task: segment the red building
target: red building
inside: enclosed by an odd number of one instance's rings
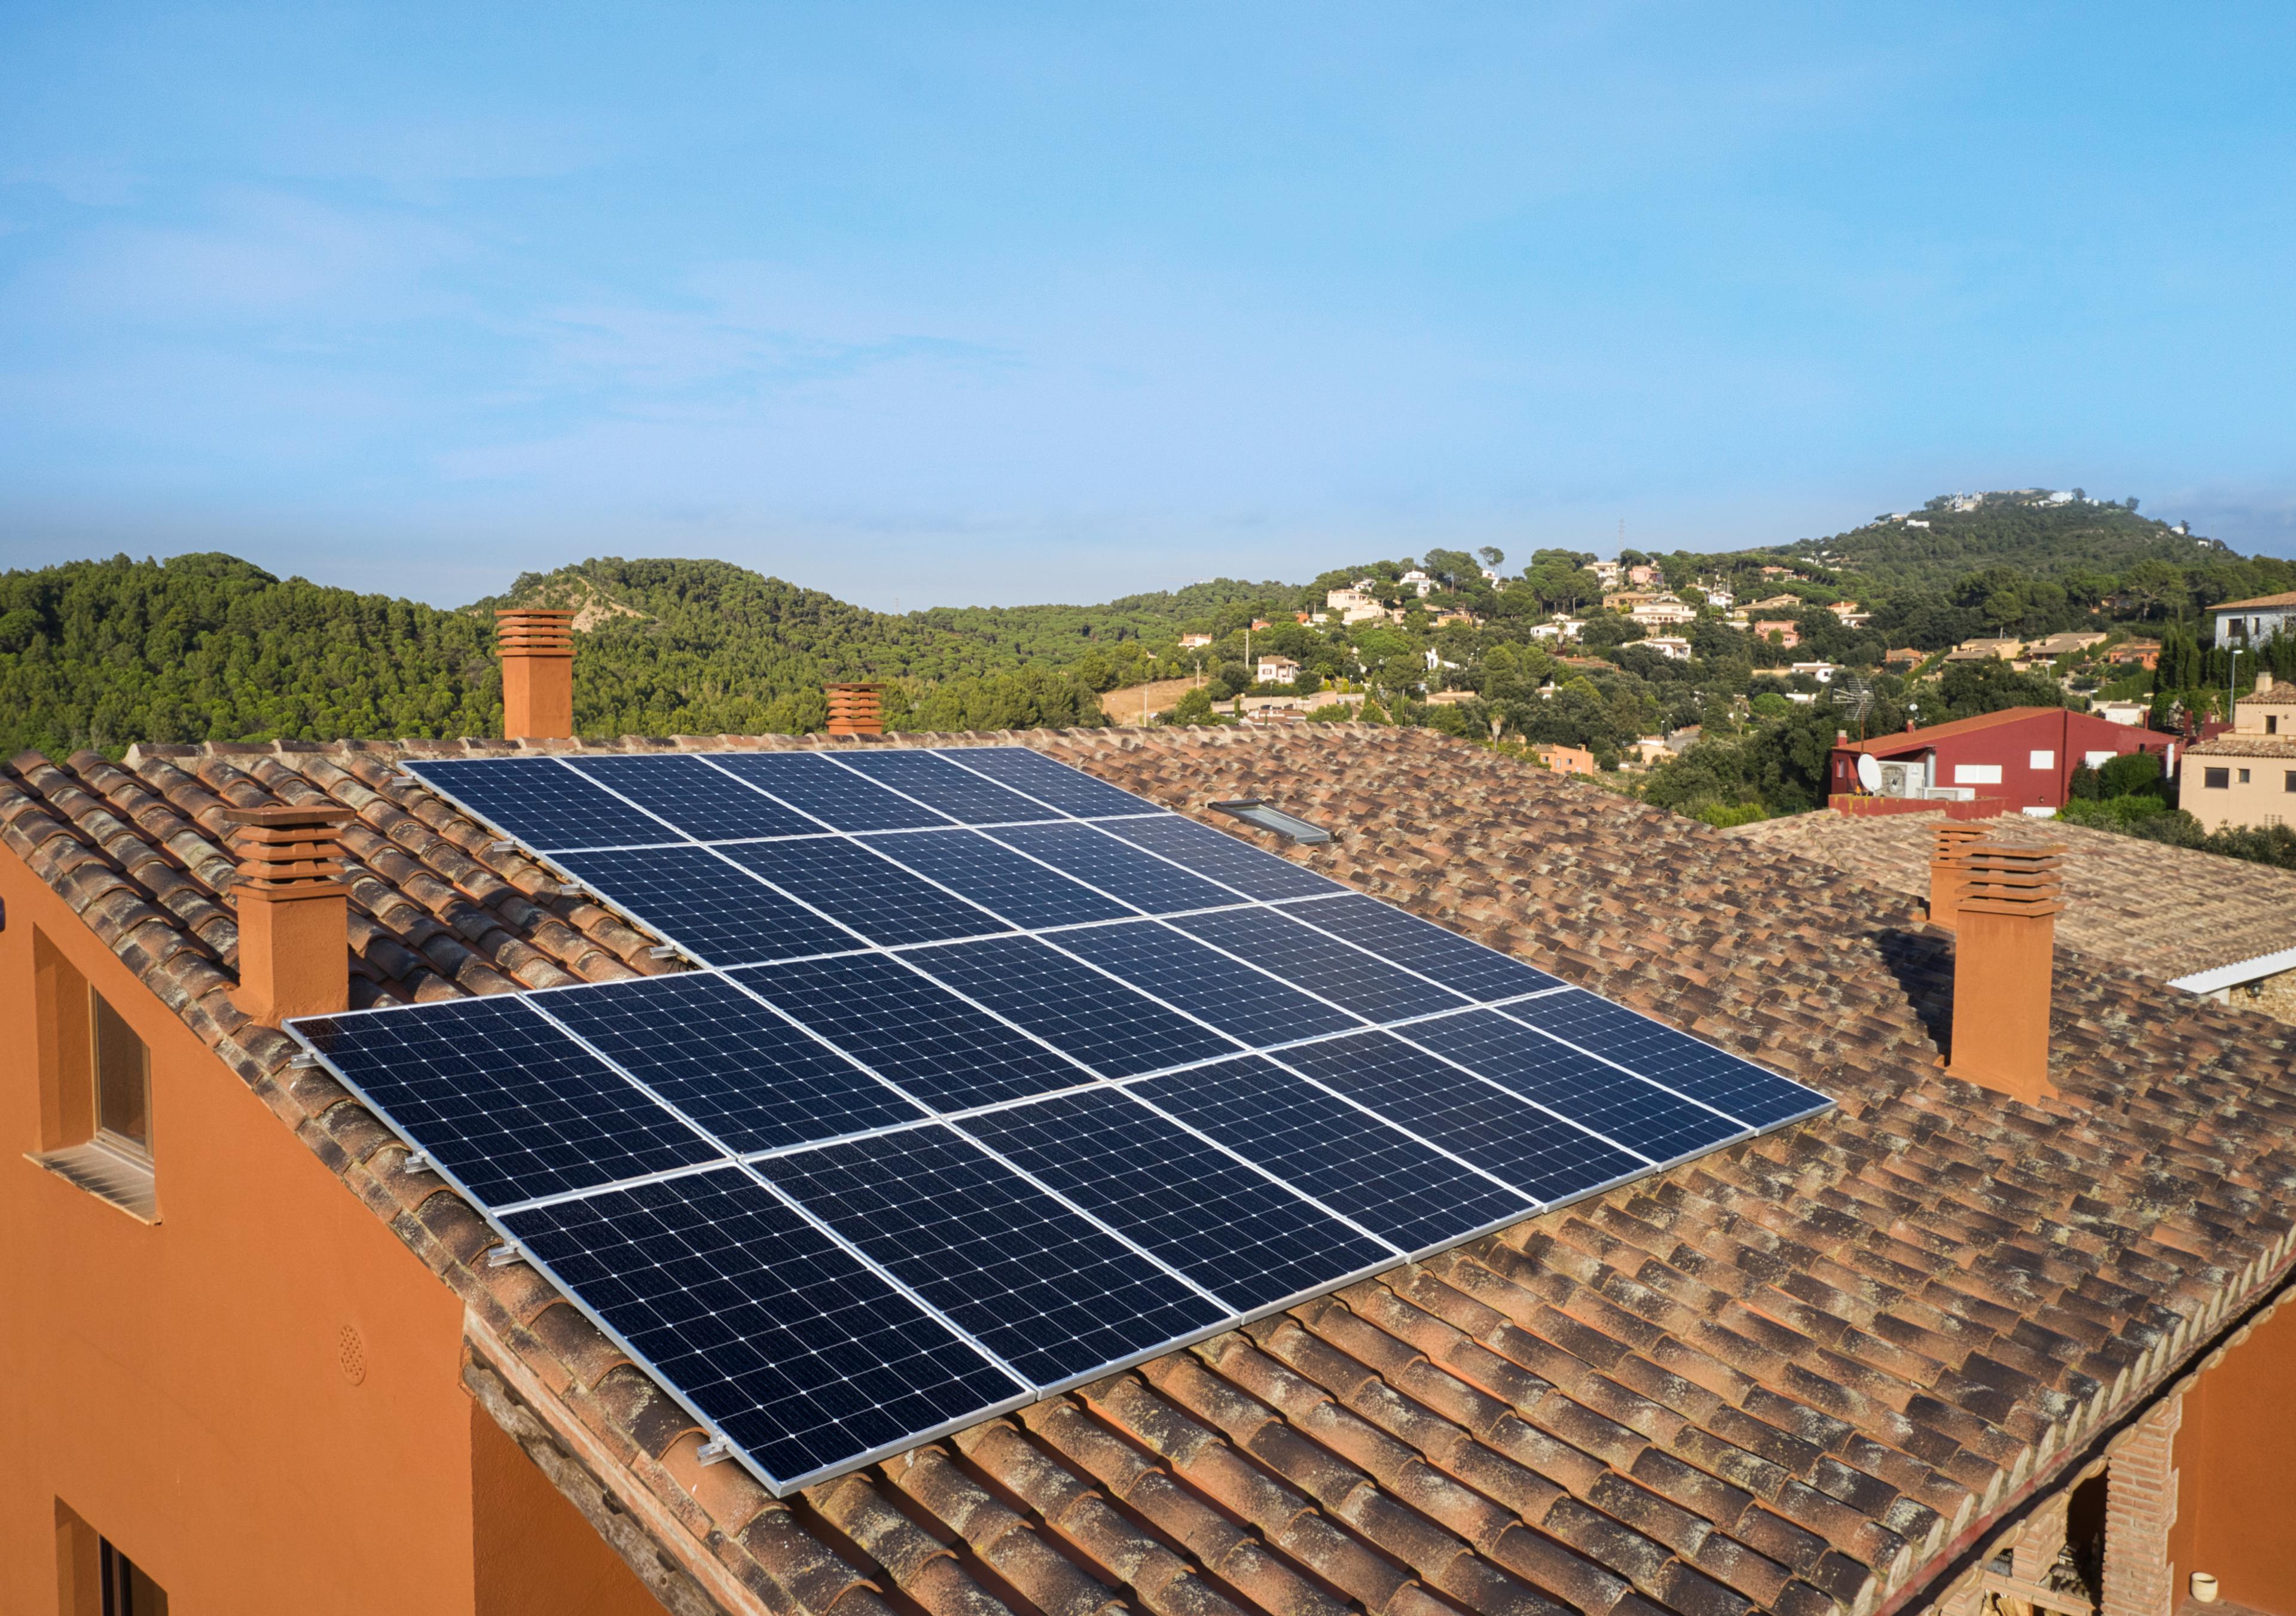
[[[2084,763],[2093,767],[2121,754],[2144,751],[2161,757],[2164,771],[2173,772],[2177,738],[2059,708],[2021,707],[1854,743],[1841,739],[1832,751],[1828,772],[1830,793],[1931,800],[2001,800],[2012,809],[2052,809],[2063,806],[2073,768]]]

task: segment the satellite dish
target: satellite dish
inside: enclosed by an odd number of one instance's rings
[[[1874,755],[1862,753],[1857,756],[1856,769],[1859,783],[1867,792],[1878,792],[1882,783],[1882,769]]]

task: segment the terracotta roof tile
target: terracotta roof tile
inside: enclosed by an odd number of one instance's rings
[[[1841,1102],[1819,1122],[1722,1152],[776,1504],[733,1464],[702,1464],[685,1414],[531,1269],[483,1264],[494,1237],[324,1073],[288,1066],[289,1043],[238,1014],[225,805],[329,800],[352,810],[354,998],[391,1004],[663,972],[645,937],[395,772],[407,757],[472,755],[462,743],[136,749],[125,762],[21,757],[0,774],[0,841],[55,889],[514,1349],[562,1417],[606,1443],[693,1535],[660,1546],[728,1570],[772,1609],[845,1616],[1095,1616],[1121,1604],[1166,1616],[1422,1615],[1862,1611],[1925,1574],[1929,1561],[2167,1376],[2290,1264],[2292,1220],[2277,1193],[2296,1171],[2296,1090],[2288,1038],[2223,1007],[2169,997],[2095,948],[2061,958],[2053,1035],[2062,1103],[2033,1112],[1941,1076],[1938,1041],[1950,1013],[1951,948],[1906,899],[1751,835],[1734,841],[1602,792],[1414,731],[1031,734],[1027,742],[1186,813],[1222,796],[1261,793],[1338,833],[1312,851],[1209,821],[1816,1084]]]

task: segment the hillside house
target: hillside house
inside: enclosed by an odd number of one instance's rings
[[[1852,628],[1861,627],[1871,620],[1874,614],[1854,601],[1831,603],[1826,609],[1845,626]]]
[[[1673,636],[1649,636],[1637,643],[1671,660],[1686,661],[1692,658],[1693,648],[1689,639]]]
[[[2233,728],[2190,746],[2177,805],[2194,815],[2207,830],[2296,824],[2296,685],[2277,681],[2267,672],[2259,677],[2254,693],[2234,703]]]
[[[1423,570],[1414,569],[1403,574],[1401,583],[1405,588],[1413,592],[1420,598],[1424,599],[1436,588],[1436,580]]]
[[[2285,631],[2292,615],[2296,615],[2296,592],[2285,592],[2248,599],[2227,602],[2208,608],[2215,620],[2215,642],[2218,646],[2258,644]]]
[[[1256,682],[1262,684],[1285,684],[1296,682],[1301,671],[1301,665],[1295,660],[1281,655],[1262,655],[1258,660],[1255,671]]]
[[[1541,765],[1551,772],[1561,774],[1591,775],[1598,772],[1596,761],[1592,752],[1586,749],[1559,744],[1538,744],[1529,749]]]
[[[2132,639],[2112,647],[2106,653],[2106,661],[2116,667],[2140,667],[2148,672],[2156,669],[2162,644],[2157,640]]]
[[[1798,596],[1787,594],[1775,595],[1751,603],[1748,609],[1753,611],[1799,612],[1806,603]]]
[[[1750,627],[1757,638],[1771,640],[1787,649],[1797,648],[1800,641],[1798,624],[1793,619],[1772,619],[1754,620]]]
[[[1836,798],[1871,795],[1887,798],[1999,801],[2015,811],[2049,816],[2064,804],[2073,768],[2084,763],[2094,768],[2126,752],[2146,751],[2161,758],[2164,772],[2175,772],[2177,738],[2132,728],[2062,708],[2021,707],[1856,742],[1841,738],[1831,751],[1828,789]],[[1879,767],[1880,786],[1869,794],[1860,782],[1859,758],[1871,756]]]
[[[1882,660],[1885,666],[1895,668],[1916,667],[1925,660],[1927,654],[1917,648],[1910,647],[1899,647],[1885,651]]]
[[[521,669],[512,728],[562,698],[562,719],[520,741],[161,745],[0,765],[0,1116],[20,1148],[0,1161],[0,1612],[93,1613],[131,1560],[136,1610],[443,1616],[1833,1616],[2092,1607],[2046,1584],[2062,1554],[2106,1616],[2168,1612],[2203,1571],[2232,1611],[2296,1608],[2284,1459],[2296,1440],[2296,1244],[2280,1185],[2296,1157],[2279,1024],[2054,943],[2062,874],[2027,848],[1996,849],[1946,910],[1428,732],[1357,726],[884,737],[843,710],[849,736],[573,740],[571,677]],[[1639,1130],[1617,1185],[1559,1206],[1518,1198],[1480,1239],[1390,1253],[1345,1287],[1301,1295],[1272,1283],[1254,1317],[1101,1377],[896,1441],[871,1464],[777,1493],[701,1425],[666,1373],[575,1304],[569,1281],[275,1026],[297,1006],[454,1005],[474,1026],[546,1025],[568,992],[734,989],[403,771],[409,764],[515,757],[543,780],[647,757],[799,758],[852,775],[918,744],[1025,746],[1190,817],[1187,859],[1329,889],[1281,911],[1239,898],[1215,913],[1234,924],[1299,926],[1279,962],[1203,952],[1251,992],[1202,997],[1191,1037],[1281,1007],[1321,1029],[1290,1048],[1292,1107],[1256,1125],[1305,1144],[1353,1219],[1382,1218],[1484,1142],[1467,1127],[1440,1151],[1338,1100],[1382,1016],[1529,1054],[1519,1073],[1472,1085],[1481,1106],[1529,1108],[1512,1086],[1615,1098],[1608,1127]],[[840,1250],[786,1209],[758,1235],[681,1213],[709,1185],[758,1166],[706,1161],[630,1181],[627,1278],[641,1301],[706,1302],[729,1386],[755,1385],[751,1315],[716,1305],[725,1265],[787,1265]],[[1293,912],[1372,894],[1556,975],[1556,988],[1479,1002],[1352,945],[1311,997],[1288,980],[1322,933]],[[1669,1090],[1577,1053],[1583,988],[1641,1013],[1638,1037],[1692,1068],[1749,1055],[1839,1102],[1810,1119],[1725,1137]],[[498,1143],[579,1169],[581,1151],[694,1136],[668,1103],[601,1058],[604,1121],[546,1072]],[[1191,1158],[1255,1263],[1331,1222],[1202,1153]],[[875,1322],[842,1279],[808,1317],[841,1418],[889,1419],[882,1390],[838,1373],[845,1330]],[[964,1026],[1020,1062],[1095,1033],[1132,988],[1095,973],[1088,1008],[1034,1038],[984,1009]],[[1312,849],[1242,828],[1203,805],[1253,796],[1348,833]],[[1042,1295],[1067,1275],[1021,1274],[958,1219],[930,1247]],[[840,1046],[827,1032],[744,1079],[786,1103]],[[710,1040],[630,1027],[621,1060],[676,1065]],[[838,956],[913,993],[924,977],[875,944]],[[581,1209],[548,1196],[522,1216],[571,1243]],[[1533,1159],[1601,1146],[1558,1120]],[[1116,1085],[1062,1056],[1083,1103]],[[894,1217],[905,1185],[863,1185]],[[1078,1249],[1113,1236],[1079,1211]],[[1457,1070],[1430,1056],[1425,1094]]]
[[[1584,619],[1559,617],[1546,622],[1533,626],[1529,631],[1531,637],[1537,640],[1561,643],[1575,643],[1580,638],[1586,625]]]
[[[1726,611],[1734,604],[1734,595],[1726,586],[1717,583],[1701,583],[1700,588],[1708,604],[1718,610]]]
[[[2148,721],[2151,703],[2142,701],[2106,701],[2094,703],[2092,710],[2108,722],[2126,726],[2143,726]]]
[[[1208,648],[1213,644],[1213,636],[1208,633],[1195,632],[1184,634],[1179,638],[1179,646],[1185,650],[1199,650]]]
[[[1629,613],[1658,598],[1657,593],[1644,590],[1624,590],[1606,593],[1602,603],[1606,610],[1626,613]]]
[[[1628,568],[1627,574],[1628,580],[1636,586],[1648,586],[1658,580],[1660,576],[1658,569],[1649,564],[1638,564]]]
[[[1697,610],[1673,595],[1661,595],[1636,606],[1628,613],[1633,620],[1648,629],[1676,628],[1696,620]]]
[[[2013,638],[1979,638],[1961,642],[1945,659],[1949,664],[1992,660],[2012,661],[2022,654],[2025,642]]]
[[[1824,660],[1796,661],[1789,666],[1788,672],[1794,675],[1806,675],[1815,679],[1821,685],[1830,685],[1841,670],[1840,666]]]
[[[2102,632],[2070,631],[2051,635],[2028,644],[2023,648],[2023,654],[2029,658],[2048,660],[2076,654],[2104,643],[2109,636]]]

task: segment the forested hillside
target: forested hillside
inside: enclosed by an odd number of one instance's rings
[[[500,604],[567,605],[582,611],[576,689],[578,725],[589,734],[803,732],[825,722],[822,684],[862,677],[894,680],[888,704],[896,724],[953,728],[1103,722],[1096,693],[1178,669],[1155,658],[1184,621],[1235,614],[1232,603],[1298,591],[1224,580],[1088,607],[968,608],[889,616],[721,562],[602,560],[520,579],[506,595],[454,611],[274,576],[229,555],[201,553],[159,562],[115,558],[0,574],[0,757],[26,749],[120,751],[135,742],[486,734],[500,727],[500,676],[492,654],[492,611]]]
[[[2179,533],[2166,522],[2137,514],[2136,501],[2099,503],[2082,498],[2052,504],[2028,490],[1982,496],[1964,509],[1948,496],[1931,500],[1920,510],[1882,518],[1832,537],[1806,540],[1786,547],[1795,557],[1888,587],[1941,588],[1969,574],[1995,567],[2012,567],[2035,578],[2052,580],[2124,574],[2141,561],[2161,561],[2181,567],[2240,560],[2228,547],[2215,540]]]

